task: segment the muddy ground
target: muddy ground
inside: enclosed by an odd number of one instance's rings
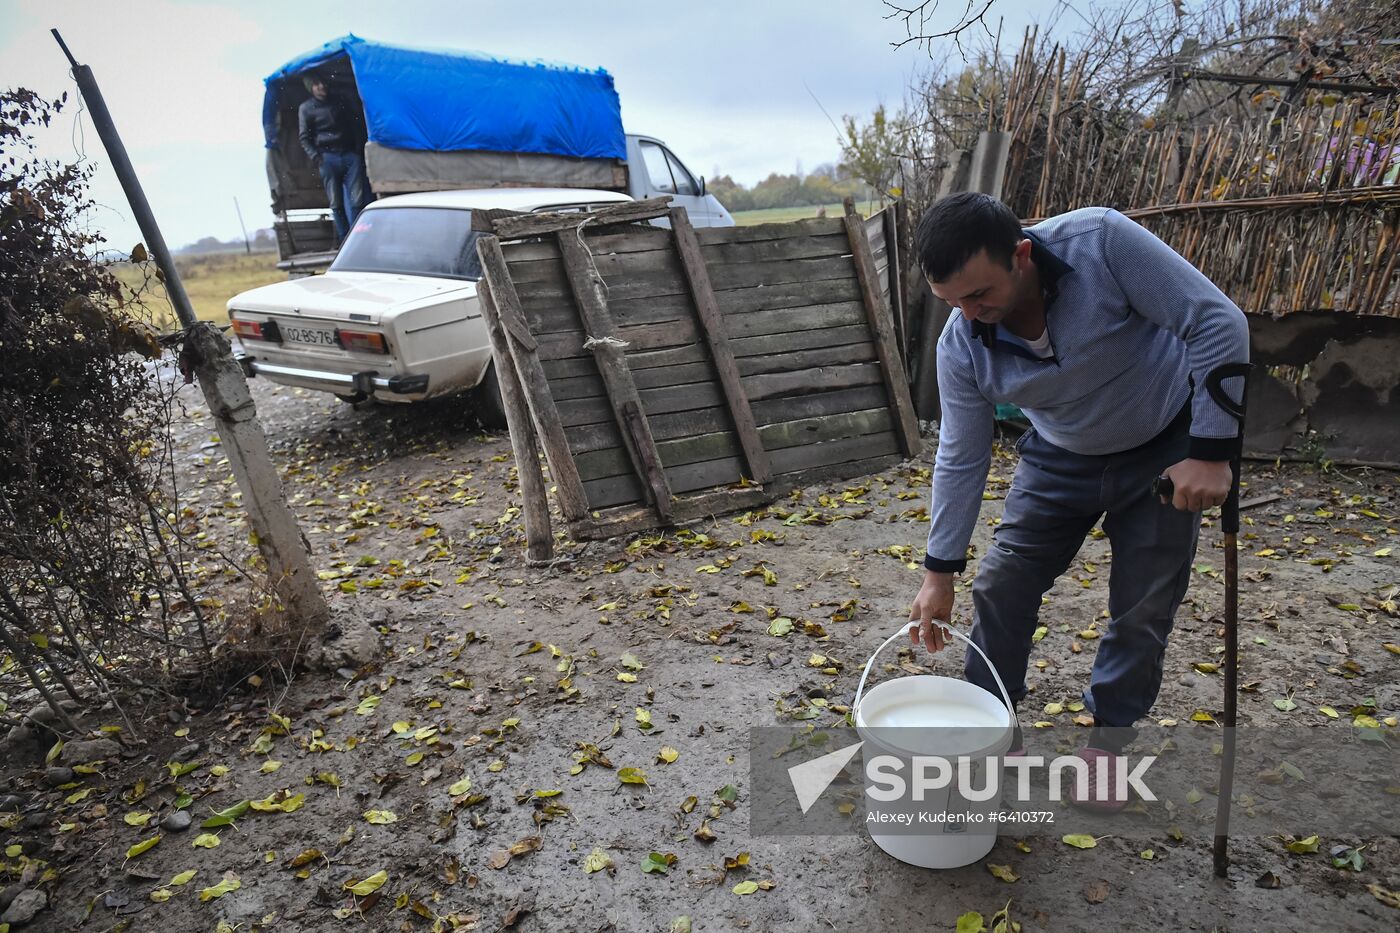
[[[254,395],[338,617],[371,619],[383,632],[381,661],[358,671],[287,676],[275,667],[188,708],[152,701],[146,746],[130,741],[107,764],[59,789],[45,784],[44,749],[11,747],[5,778],[25,816],[0,833],[12,876],[27,857],[45,858],[57,874],[35,883],[51,900],[26,930],[673,930],[779,930],[950,930],[972,910],[987,923],[1005,906],[1022,930],[1394,929],[1400,911],[1382,898],[1400,887],[1400,844],[1394,839],[1321,838],[1319,853],[1290,854],[1278,838],[1236,838],[1231,880],[1213,879],[1209,838],[1101,839],[1093,849],[1072,848],[1053,835],[1003,836],[985,862],[942,873],[905,866],[860,836],[755,838],[749,831],[748,728],[798,721],[838,724],[866,658],[905,614],[919,582],[930,456],[871,477],[796,492],[763,512],[721,518],[688,531],[561,547],[570,558],[544,570],[526,567],[508,439],[482,434],[459,404],[352,408],[329,397],[257,383]],[[1249,463],[1245,498],[1280,497],[1250,509],[1242,565],[1243,721],[1329,724],[1345,729],[1359,703],[1388,731],[1400,706],[1396,592],[1400,571],[1400,484],[1391,472]],[[1079,697],[1095,648],[1081,633],[1107,606],[1108,542],[1092,537],[1046,602],[1026,709]],[[1179,617],[1154,718],[1179,720],[1221,709],[1220,679],[1193,666],[1218,660],[1221,556],[1218,526],[1207,525],[1189,598]],[[245,534],[207,417],[190,388],[177,442],[190,520],[236,557]],[[247,813],[221,829],[155,830],[183,791],[197,820],[249,799],[289,809]],[[1366,843],[1360,872],[1331,867],[1328,849]],[[956,672],[958,659],[904,653],[905,668]],[[220,597],[231,612],[250,596],[227,570]],[[1015,469],[1009,446],[994,461],[994,498]],[[987,500],[975,544],[984,549],[1001,502]],[[356,899],[344,887],[387,873],[376,893]],[[200,893],[235,875],[241,887],[201,902]],[[622,783],[622,768],[640,768],[646,784]],[[1010,865],[1015,882],[997,879],[986,864]],[[159,844],[129,859],[128,849],[159,834]],[[776,617],[794,621],[788,635],[769,634]],[[92,726],[117,724],[110,710],[88,720]],[[218,837],[216,847],[196,847],[201,832]],[[1278,887],[1255,884],[1272,871]]]

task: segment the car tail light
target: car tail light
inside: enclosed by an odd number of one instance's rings
[[[271,320],[262,322],[233,319],[232,324],[232,329],[237,336],[244,339],[279,342],[281,338],[277,323]]]
[[[346,350],[388,354],[388,348],[383,335],[375,332],[358,331],[342,329],[338,329],[336,333],[341,347]]]

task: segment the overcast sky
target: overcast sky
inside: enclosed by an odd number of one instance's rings
[[[912,45],[894,51],[889,44],[903,37],[903,24],[882,18],[890,11],[878,0],[756,0],[690,3],[517,0],[510,2],[403,0],[371,2],[136,0],[0,0],[0,85],[29,87],[46,96],[77,95],[65,60],[47,30],[57,26],[79,61],[91,65],[169,243],[176,247],[210,234],[225,240],[239,235],[235,196],[250,231],[271,224],[260,123],[264,76],[299,54],[346,33],[404,45],[476,50],[499,56],[548,59],[607,69],[615,78],[626,130],[661,137],[698,174],[724,173],[750,185],[772,172],[792,172],[799,160],[806,169],[838,157],[835,131],[825,115],[868,114],[879,102],[898,107],[912,75],[928,68],[928,52]],[[83,155],[95,165],[93,226],[116,248],[128,249],[140,236],[89,121],[73,103],[43,140],[43,154],[68,161]],[[998,0],[995,8],[1013,36],[1032,20],[1030,0]],[[963,8],[963,0],[945,0],[948,20]]]

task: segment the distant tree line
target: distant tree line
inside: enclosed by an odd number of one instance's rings
[[[774,173],[750,188],[736,182],[728,174],[705,180],[707,191],[712,194],[731,212],[787,207],[834,204],[849,196],[862,200],[868,198],[869,190],[864,181],[833,164],[824,164],[807,173],[782,174]]]
[[[178,252],[183,254],[221,252],[245,249],[245,243],[241,237],[224,241],[212,236],[206,236],[179,249]],[[256,230],[251,239],[251,247],[253,251],[275,250],[277,246],[273,232],[270,228]]]

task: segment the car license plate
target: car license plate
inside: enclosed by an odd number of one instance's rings
[[[315,346],[339,347],[334,328],[311,327],[300,325],[284,324],[279,322],[279,329],[284,342]]]

